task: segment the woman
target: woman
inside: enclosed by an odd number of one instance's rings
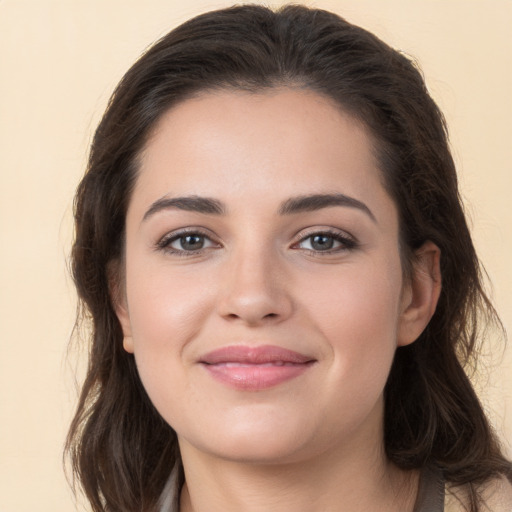
[[[481,320],[500,323],[482,289],[479,266],[461,206],[443,119],[414,64],[371,34],[327,12],[293,5],[274,12],[260,6],[242,6],[201,15],[174,30],[148,50],[122,79],[97,130],[91,150],[88,170],[77,191],[73,273],[83,308],[92,318],[92,345],[88,373],[67,443],[74,470],[95,511],[334,510],[441,511],[445,503],[459,510],[511,510],[512,465],[505,459],[463,368],[474,360],[479,346]]]

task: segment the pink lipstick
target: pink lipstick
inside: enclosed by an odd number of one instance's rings
[[[314,364],[315,359],[299,353],[276,346],[265,345],[256,347],[242,346],[229,346],[211,352],[202,357],[199,361],[210,374],[214,378],[227,385],[238,389],[255,391],[269,388],[299,376]]]

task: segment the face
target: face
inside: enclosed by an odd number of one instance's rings
[[[134,353],[141,379],[156,408],[177,433],[182,450],[191,449],[232,460],[277,462],[298,460],[331,450],[347,449],[381,437],[384,388],[396,347],[414,341],[408,317],[412,302],[410,286],[403,282],[399,250],[397,209],[383,186],[368,134],[362,126],[323,97],[307,91],[283,89],[257,94],[229,91],[209,93],[181,103],[163,116],[143,152],[139,175],[126,217],[125,297],[116,308],[125,334],[124,349]]]

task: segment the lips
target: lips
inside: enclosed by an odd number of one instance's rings
[[[276,346],[267,345],[258,347],[240,346],[229,346],[211,352],[203,356],[199,362],[213,378],[231,387],[238,389],[255,391],[270,388],[301,375],[314,364],[315,359],[303,354]]]

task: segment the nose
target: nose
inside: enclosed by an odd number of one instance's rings
[[[289,280],[283,267],[279,260],[279,256],[271,251],[254,251],[241,249],[229,259],[221,286],[220,300],[218,302],[218,312],[225,320],[242,322],[249,326],[256,326],[266,324],[280,323],[291,315],[293,310],[293,305],[289,291]]]

